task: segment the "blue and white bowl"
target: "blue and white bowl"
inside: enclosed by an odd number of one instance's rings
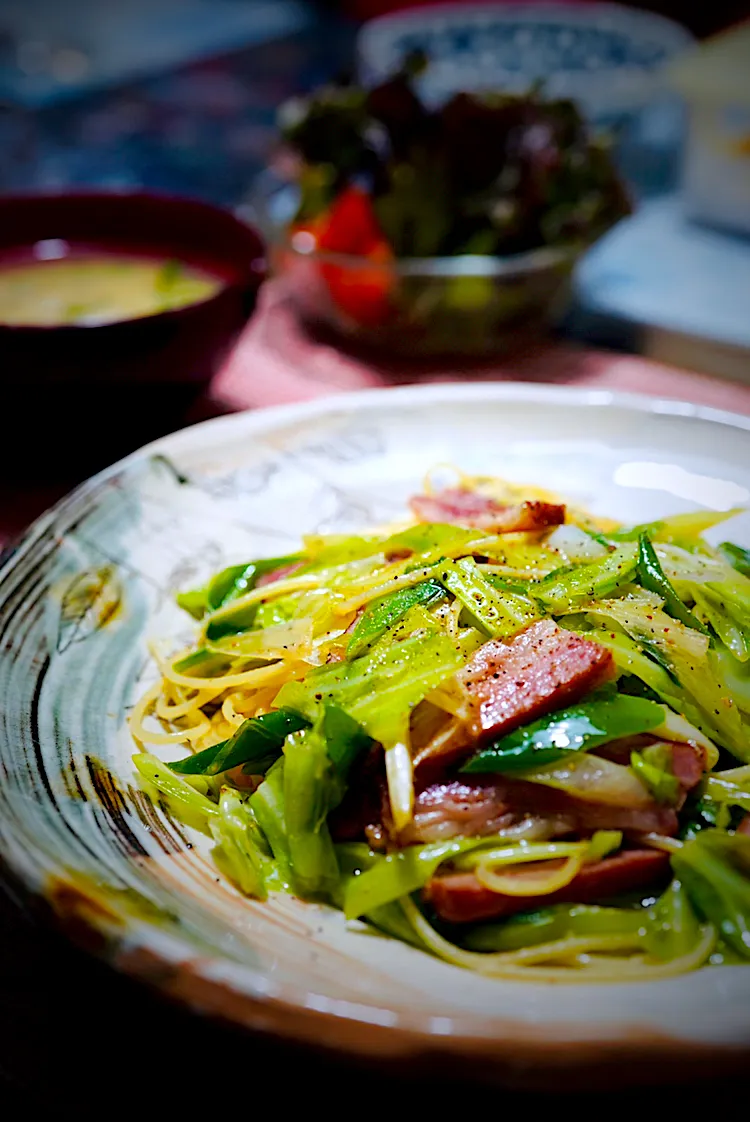
[[[357,47],[359,74],[365,83],[378,82],[396,69],[409,50],[425,49],[431,64],[421,79],[420,94],[431,103],[438,103],[455,92],[494,89],[523,92],[541,78],[548,96],[574,98],[591,121],[606,123],[638,112],[658,93],[663,65],[690,46],[694,38],[681,25],[657,15],[613,4],[573,3],[472,4],[449,4],[392,14],[372,20],[359,33]]]

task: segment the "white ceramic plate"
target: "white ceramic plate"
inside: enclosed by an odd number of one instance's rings
[[[340,913],[285,897],[262,903],[245,900],[215,874],[203,837],[189,835],[138,793],[124,717],[151,675],[145,641],[153,636],[186,632],[185,616],[174,607],[173,594],[228,563],[291,550],[303,532],[353,529],[398,517],[429,466],[449,460],[469,471],[493,473],[565,492],[599,512],[633,522],[699,506],[723,509],[750,501],[750,420],[677,403],[547,387],[445,385],[361,393],[209,422],[160,441],[92,480],[34,524],[0,570],[0,697],[0,852],[11,870],[33,893],[45,897],[67,928],[123,969],[202,1010],[318,1046],[417,1065],[437,1058],[445,1068],[518,1083],[620,1081],[670,1074],[691,1057],[711,1060],[711,1070],[745,1061],[750,1040],[750,968],[710,968],[675,980],[601,987],[530,985],[482,979],[396,942],[346,926]],[[750,515],[731,524],[733,540],[750,545]]]

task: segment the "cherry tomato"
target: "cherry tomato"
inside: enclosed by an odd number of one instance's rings
[[[339,195],[328,212],[327,221],[317,234],[317,246],[322,252],[337,253],[364,258],[362,265],[340,265],[326,262],[320,265],[320,272],[327,286],[331,298],[338,308],[357,323],[366,326],[376,326],[386,321],[390,313],[390,296],[393,284],[392,262],[393,254],[379,227],[372,203],[367,193],[356,187],[349,187]]]

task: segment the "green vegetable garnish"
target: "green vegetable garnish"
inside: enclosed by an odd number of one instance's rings
[[[650,791],[657,802],[672,805],[677,802],[680,791],[679,782],[671,770],[671,757],[668,745],[659,744],[646,747],[642,752],[632,751],[631,756],[631,766],[636,774]]]
[[[253,774],[262,774],[281,753],[284,740],[292,733],[308,727],[309,723],[305,718],[288,709],[280,708],[258,717],[246,720],[228,740],[169,765],[171,770],[181,775],[215,775],[242,765]]]
[[[249,802],[229,788],[224,788],[219,799],[219,815],[211,820],[211,829],[216,845],[212,854],[219,868],[246,894],[263,900],[267,898],[269,886],[276,887],[276,875],[272,855]]]
[[[701,938],[700,923],[691,904],[689,896],[680,881],[675,879],[648,913],[648,925],[645,930],[645,946],[654,957],[666,961],[678,958],[690,953]]]
[[[659,596],[664,602],[666,610],[675,618],[679,620],[687,626],[708,634],[706,629],[696,617],[684,604],[665,575],[647,533],[639,535],[638,548],[637,575],[643,587]]]
[[[388,630],[401,621],[410,609],[416,605],[430,606],[445,598],[445,593],[441,585],[435,580],[426,580],[419,584],[401,590],[371,602],[367,607],[357,624],[348,643],[347,656],[352,659],[363,653]]]
[[[636,572],[637,560],[636,547],[629,545],[624,545],[605,557],[589,564],[569,567],[556,571],[530,587],[530,594],[544,605],[547,610],[554,613],[563,613],[580,604],[610,595],[623,585],[631,581]]]
[[[203,588],[191,590],[177,594],[176,603],[196,619],[200,620],[207,614],[217,611],[256,587],[258,580],[263,576],[297,562],[300,555],[289,556],[257,560],[247,563],[229,567],[216,574]],[[252,625],[256,606],[244,611],[240,610],[235,617],[223,618],[221,624],[209,625],[207,632],[208,638],[215,638],[241,630]]]
[[[750,551],[730,542],[722,542],[719,548],[729,563],[734,568],[743,576],[750,577]]]
[[[645,532],[652,542],[699,542],[703,533],[742,512],[739,507],[728,511],[698,511],[674,515],[648,523],[641,524],[610,532],[606,536],[612,541],[623,542],[627,541],[636,542]]]
[[[682,883],[695,909],[703,919],[714,924],[723,939],[743,958],[750,959],[750,838],[739,834],[731,835],[719,830],[704,830],[683,845],[679,852],[672,856],[672,865],[676,875]]]
[[[531,601],[508,591],[501,592],[485,578],[472,558],[465,558],[455,562],[442,564],[439,568],[438,578],[447,590],[461,602],[472,623],[490,637],[511,636],[538,617],[538,611]]]
[[[657,703],[639,698],[619,695],[610,699],[586,702],[557,712],[509,734],[493,744],[483,749],[462,766],[461,771],[469,773],[521,771],[557,761],[569,753],[589,750],[613,740],[646,732],[661,725],[664,720],[664,710]]]
[[[632,934],[645,931],[650,918],[644,909],[634,908],[630,909],[587,905],[557,905],[523,914],[500,923],[489,923],[475,926],[464,939],[464,945],[473,950],[493,953],[518,950],[522,947],[560,940],[571,936]]]

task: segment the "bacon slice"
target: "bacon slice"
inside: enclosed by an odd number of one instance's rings
[[[456,676],[467,694],[473,711],[471,732],[474,739],[484,739],[504,734],[577,701],[583,696],[615,676],[616,668],[611,652],[602,646],[583,637],[560,628],[551,620],[543,620],[531,625],[509,640],[494,640],[482,645],[467,667]]]
[[[675,809],[652,800],[639,807],[628,807],[592,802],[578,798],[560,790],[537,783],[507,780],[505,784],[504,798],[509,805],[529,813],[566,818],[571,824],[571,833],[588,834],[601,829],[620,830],[629,833],[657,833],[667,836],[674,835],[679,827]]]
[[[537,501],[531,501],[516,505],[507,505],[474,491],[462,489],[447,489],[435,495],[418,495],[411,498],[410,506],[416,518],[423,522],[449,523],[481,529],[496,533],[521,532],[539,532],[564,523],[566,506]]]
[[[398,844],[430,842],[460,836],[491,836],[532,817],[545,819],[549,825],[548,836],[587,835],[599,829],[621,830],[631,834],[656,833],[668,836],[676,834],[678,822],[675,810],[652,801],[641,808],[621,807],[585,801],[541,784],[487,776],[466,776],[465,779],[430,784],[416,793],[413,822],[396,838],[391,826],[387,802],[383,803],[382,818],[385,827]]]
[[[302,562],[294,562],[262,575],[258,579],[256,583],[256,587],[261,587],[272,584],[283,579],[286,579],[291,576],[302,566]]]
[[[703,777],[705,766],[705,758],[703,750],[699,746],[686,743],[672,743],[672,769],[685,795],[698,784]]]
[[[389,805],[382,748],[374,748],[355,766],[342,802],[329,815],[328,824],[332,838],[337,842],[357,841],[364,840],[372,831],[381,832],[381,820],[384,807]]]
[[[555,892],[539,897],[516,897],[496,893],[484,887],[473,873],[454,873],[433,877],[428,883],[423,894],[425,900],[443,920],[454,923],[464,923],[508,916],[555,903],[595,903],[610,899],[624,893],[651,887],[669,877],[669,854],[651,849],[632,849],[584,866],[570,884]]]
[[[672,770],[679,783],[680,793],[675,805],[675,810],[680,810],[684,804],[688,794],[702,779],[707,765],[703,749],[697,744],[678,742],[672,742],[667,745],[671,751],[672,763]],[[659,741],[648,733],[638,736],[630,737],[604,745],[595,750],[595,754],[623,765],[629,766],[632,751],[641,751]]]
[[[438,841],[459,836],[483,836],[497,833],[516,822],[519,816],[506,802],[504,785],[490,782],[465,782],[454,780],[449,782],[432,784],[416,794],[413,820],[400,837],[401,844]]]

